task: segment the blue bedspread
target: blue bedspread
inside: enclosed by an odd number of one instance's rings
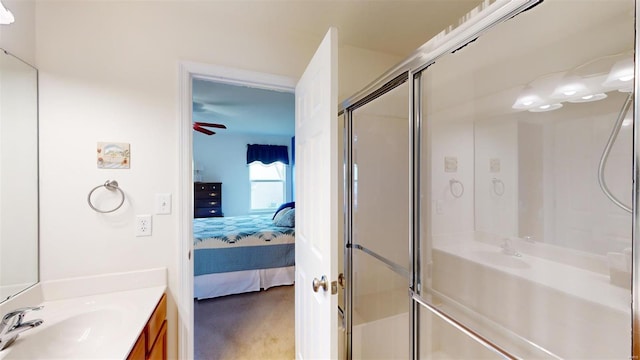
[[[270,241],[276,237],[284,234],[291,235],[295,234],[294,228],[282,227],[274,226],[271,213],[266,215],[255,215],[243,216],[202,218],[194,219],[193,225],[194,241],[194,245],[204,240],[214,238],[229,243],[235,243],[249,236],[255,236],[266,241]]]
[[[215,218],[195,218],[193,223],[194,235],[194,275],[199,275],[237,271],[286,267],[295,265],[295,244],[290,242],[295,233],[294,228],[280,227],[274,226],[270,215],[252,215],[248,216]],[[281,237],[286,236],[289,240]]]
[[[236,271],[262,269],[293,266],[295,263],[295,244],[276,244],[268,246],[255,246],[213,249],[198,249],[195,252],[194,265],[194,275],[198,275]]]

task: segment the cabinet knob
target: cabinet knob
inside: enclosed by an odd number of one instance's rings
[[[213,192],[209,194],[211,197],[214,197],[218,194]]]
[[[218,203],[214,201],[213,202],[209,202],[210,205],[215,205]]]
[[[216,210],[210,210],[211,215],[212,214],[215,214],[216,212]]]

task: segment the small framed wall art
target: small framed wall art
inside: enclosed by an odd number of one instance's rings
[[[98,142],[97,147],[97,167],[101,169],[130,169],[130,143],[101,142]]]

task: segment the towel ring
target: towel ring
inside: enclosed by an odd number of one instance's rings
[[[496,195],[500,196],[504,195],[505,190],[505,186],[503,181],[499,179],[495,178],[492,179],[493,186],[493,190]]]
[[[453,197],[454,196],[455,198],[459,198],[463,196],[464,192],[464,185],[459,181],[455,179],[451,179],[449,182],[450,186],[450,191]],[[458,192],[454,191],[454,185],[457,184],[458,184],[460,188],[460,191]]]
[[[115,211],[119,209],[123,204],[125,199],[125,195],[122,189],[118,187],[118,182],[115,180],[107,180],[104,184],[94,187],[89,193],[87,199],[89,206],[95,211],[101,213],[110,213]],[[119,191],[121,196],[121,200],[119,204],[114,208],[110,210],[101,210],[97,208],[93,205],[91,201],[91,197],[94,192],[101,187],[103,187],[110,191]]]

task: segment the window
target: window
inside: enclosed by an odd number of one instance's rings
[[[281,162],[274,162],[268,165],[265,165],[257,161],[253,161],[249,166],[249,175],[251,186],[251,210],[266,210],[275,209],[281,204],[285,202],[286,170],[285,164]]]

